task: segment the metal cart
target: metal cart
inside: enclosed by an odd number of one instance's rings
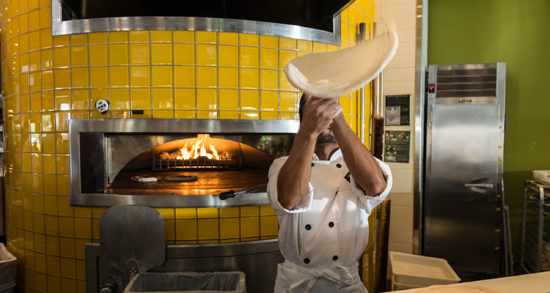
[[[522,233],[522,243],[520,265],[528,273],[533,273],[542,271],[543,248],[544,242],[544,230],[550,223],[550,183],[534,180],[527,180],[524,185],[524,199],[523,210]]]

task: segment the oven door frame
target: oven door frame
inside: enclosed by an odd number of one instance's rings
[[[127,135],[136,134],[184,134],[188,133],[231,134],[286,134],[295,135],[299,128],[299,121],[291,120],[245,120],[215,119],[71,119],[68,124],[69,128],[70,183],[70,201],[72,206],[82,206],[105,207],[120,205],[142,205],[159,208],[206,207],[225,207],[259,205],[269,205],[266,192],[251,193],[224,200],[219,199],[218,194],[177,196],[173,195],[138,195],[94,193],[81,193],[81,172],[80,133],[117,134],[123,134]],[[103,142],[98,142],[104,144],[105,139],[103,135]]]

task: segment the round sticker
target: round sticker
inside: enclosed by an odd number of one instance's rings
[[[109,102],[105,100],[98,100],[95,105],[97,110],[101,112],[102,114],[106,113],[109,109]]]

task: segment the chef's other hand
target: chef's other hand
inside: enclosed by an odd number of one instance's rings
[[[323,99],[315,98],[310,95],[306,94],[303,116],[301,124],[301,128],[315,135],[319,134],[328,128],[332,121],[338,110],[338,98],[328,99]]]

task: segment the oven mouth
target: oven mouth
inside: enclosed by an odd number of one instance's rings
[[[281,120],[231,120],[197,119],[75,119],[69,121],[70,184],[71,206],[82,206],[147,205],[153,207],[219,207],[269,204],[265,190],[269,168],[275,159],[288,155],[299,126],[299,121]],[[219,194],[235,190],[236,197],[222,200]],[[247,194],[240,194],[241,190],[248,190]]]

